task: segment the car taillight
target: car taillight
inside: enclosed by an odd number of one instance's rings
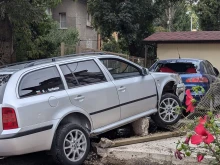
[[[186,79],[186,82],[189,83],[208,83],[209,82],[207,78],[205,77],[192,77],[194,78],[190,78]]]
[[[14,109],[13,108],[3,107],[2,110],[2,116],[3,130],[7,130],[14,129],[18,128],[18,126],[16,114]]]

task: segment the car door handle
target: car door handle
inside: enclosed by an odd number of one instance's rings
[[[125,92],[126,88],[127,87],[122,86],[118,88],[118,91]]]
[[[84,96],[80,95],[77,96],[73,99],[79,101],[80,101],[80,102],[84,100],[86,98]]]

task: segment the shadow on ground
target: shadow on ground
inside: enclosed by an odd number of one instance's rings
[[[0,160],[0,165],[16,165],[14,164],[19,165],[53,165],[55,164],[52,159],[52,157],[48,155],[44,152],[38,152],[40,153],[35,153],[26,155],[11,157],[6,158],[2,160]]]

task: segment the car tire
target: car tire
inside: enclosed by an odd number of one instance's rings
[[[156,124],[160,127],[164,128],[167,126],[172,125],[176,123],[180,120],[182,114],[180,109],[177,108],[180,108],[182,106],[181,102],[177,96],[171,93],[165,93],[161,98],[160,104],[158,106],[158,112],[155,114],[151,116],[151,117]]]
[[[83,127],[79,125],[71,123],[67,123],[69,124],[59,126],[58,130],[57,130],[55,135],[54,138],[51,151],[52,155],[53,156],[56,163],[63,165],[79,165],[83,163],[87,157],[89,153],[90,149],[90,140],[88,130]]]

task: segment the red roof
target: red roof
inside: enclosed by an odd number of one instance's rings
[[[144,39],[145,42],[152,43],[172,43],[185,42],[183,43],[190,42],[197,43],[202,42],[200,43],[209,42],[220,42],[220,31],[191,31],[193,32],[190,31],[186,32],[159,32],[155,33],[148,37]]]

